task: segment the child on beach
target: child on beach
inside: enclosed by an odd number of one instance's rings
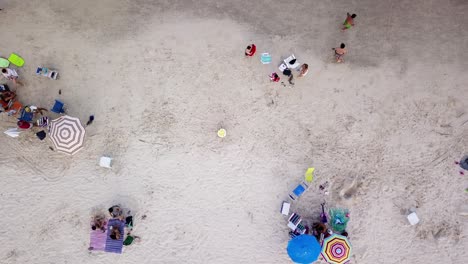
[[[308,72],[308,64],[303,64],[299,69],[300,73],[298,77],[302,77],[306,75]]]
[[[347,17],[343,24],[345,26],[342,29],[342,31],[346,31],[344,30],[349,29],[353,26],[354,26],[354,18],[356,18],[356,14],[354,14],[350,15],[350,13],[347,13]]]
[[[347,52],[347,50],[345,48],[345,44],[343,43],[341,43],[340,47],[334,48],[331,49],[334,50],[335,54],[335,58],[337,63],[345,62],[344,61],[344,56]]]

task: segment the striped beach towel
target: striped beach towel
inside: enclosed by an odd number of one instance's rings
[[[105,250],[105,252],[108,252],[121,254],[122,253],[124,234],[124,230],[125,222],[118,219],[110,219],[108,222],[106,237]],[[119,240],[115,240],[111,238],[110,239],[111,230],[109,229],[113,226],[117,226],[118,227],[121,234],[121,236]]]
[[[107,230],[106,232],[102,232],[102,230],[92,230],[90,234],[90,248],[91,246],[93,251],[94,250],[104,251],[106,243]]]

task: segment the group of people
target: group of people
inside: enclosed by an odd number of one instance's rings
[[[332,226],[330,225],[329,220],[325,211],[324,206],[325,208],[325,203],[321,203],[322,210],[322,214],[321,212],[319,221],[313,222],[311,226],[305,225],[303,231],[298,229],[289,232],[290,237],[293,238],[302,234],[306,234],[314,236],[321,245],[324,239],[334,234],[338,234],[343,236],[348,237],[348,233],[346,230],[346,222],[341,220],[337,217],[336,219],[329,219],[335,222],[336,225],[340,225],[340,230],[332,230]],[[349,219],[349,213],[346,213],[344,217]]]
[[[344,57],[347,52],[345,43],[341,43],[339,47],[331,48],[334,52],[335,60],[338,64],[344,62]],[[343,31],[351,28],[354,24],[354,19],[356,18],[356,14],[347,13],[347,16],[343,24]],[[251,57],[255,55],[257,49],[255,44],[251,44],[246,47],[245,52],[245,57]],[[308,73],[309,69],[308,64],[304,63],[297,70],[299,73],[298,77],[304,77]],[[292,85],[294,85],[293,78],[294,80],[294,76],[290,68],[285,68],[282,73],[288,77],[288,82]],[[279,82],[281,78],[275,71],[269,77],[272,82]],[[294,59],[288,64],[293,64],[297,61]]]
[[[345,43],[341,43],[339,47],[331,48],[334,52],[335,61],[338,63],[344,62],[344,57],[347,52]],[[358,15],[348,13],[343,25],[342,31],[349,29],[355,25],[354,20]],[[255,44],[251,44],[246,47],[245,52],[245,57],[251,57],[255,55],[257,49]],[[308,64],[304,63],[296,70],[300,72],[299,73],[298,77],[302,77],[306,75],[309,69]],[[284,75],[288,77],[288,81],[292,86],[294,77],[291,70],[287,68],[283,72]],[[271,82],[280,82],[280,76],[275,72],[269,75]],[[294,62],[290,64],[294,64],[295,60],[294,58]]]
[[[114,205],[107,210],[111,219],[118,220],[116,224],[115,220],[113,225],[109,227],[109,237],[114,240],[120,240],[124,234],[121,231],[121,226],[127,227],[127,235],[123,241],[123,245],[127,246],[131,245],[134,241],[138,241],[142,239],[141,238],[132,234],[131,233],[133,229],[134,222],[133,221],[133,216],[131,216],[129,211],[124,215],[122,208],[118,205]],[[103,233],[107,232],[108,222],[103,214],[98,214],[93,217],[91,224],[91,229],[94,231],[99,230],[103,232]],[[88,250],[93,250],[93,248],[89,246]]]
[[[21,112],[23,116],[18,116],[17,127],[21,129],[29,129],[34,126],[38,126],[42,127],[47,125],[48,118],[44,116],[44,112],[48,111],[47,109],[32,105],[24,106],[19,102],[17,96],[16,92],[11,90],[7,84],[2,84],[4,85],[0,85],[0,112],[4,111],[8,113],[8,115],[15,115]],[[1,68],[2,76],[13,83],[16,88],[24,84],[18,80],[19,76],[16,70],[9,68]],[[36,120],[39,122],[33,122],[33,118],[38,114],[42,116]]]

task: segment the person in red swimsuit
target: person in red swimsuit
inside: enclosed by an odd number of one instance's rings
[[[256,50],[256,46],[253,44],[252,44],[248,46],[247,47],[245,51],[245,56],[253,56],[255,54]]]

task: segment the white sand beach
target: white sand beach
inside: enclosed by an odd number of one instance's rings
[[[68,115],[80,118],[84,125],[91,114],[96,120],[87,128],[84,148],[72,157],[52,150],[52,141],[36,139],[37,128],[22,132],[17,139],[0,134],[0,239],[0,263],[70,264],[90,263],[292,263],[285,250],[289,241],[287,221],[279,212],[281,203],[301,180],[307,167],[315,167],[315,179],[310,188],[290,209],[309,219],[317,218],[321,202],[350,209],[349,238],[353,248],[352,264],[397,263],[465,263],[468,258],[468,192],[468,173],[462,176],[454,162],[468,152],[468,52],[468,2],[464,0],[392,1],[238,1],[62,0],[32,1],[1,1],[1,58],[15,52],[25,59],[25,65],[17,70],[24,85],[16,88],[19,100],[26,105],[31,104],[50,109],[55,99],[64,101]],[[135,216],[134,234],[142,237],[140,242],[125,248],[123,254],[88,251],[91,215],[117,203],[131,209]],[[293,53],[303,63],[309,63],[309,74],[303,78],[295,78],[295,86],[269,82],[268,76],[282,60]],[[334,63],[332,49],[343,42],[349,51],[343,64]],[[53,80],[35,75],[38,65],[59,70],[59,80]],[[347,12],[357,13],[356,26],[343,33],[340,29]],[[0,113],[1,132],[16,126],[16,119]],[[415,208],[421,222],[413,227],[407,222],[406,213],[409,208]],[[113,158],[112,169],[98,167],[99,158],[105,154]],[[251,43],[257,44],[257,55],[245,59],[244,48]],[[270,52],[273,64],[261,65],[261,52]],[[319,185],[329,181],[329,195],[319,191]],[[221,140],[215,133],[220,128],[226,128],[227,136]],[[354,182],[355,186],[344,196],[339,194]],[[0,82],[15,87],[4,77]]]

